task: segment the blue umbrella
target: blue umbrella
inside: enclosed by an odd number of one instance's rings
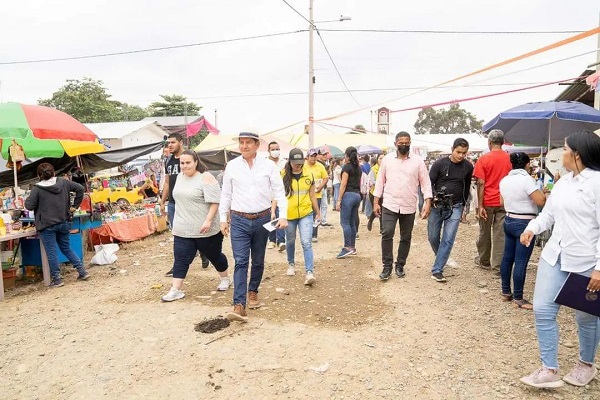
[[[562,146],[566,137],[575,132],[586,129],[592,131],[600,128],[600,111],[579,102],[563,101],[550,101],[530,103],[515,107],[501,113],[483,126],[483,132],[488,134],[491,129],[499,129],[504,132],[506,141],[513,143],[534,146],[546,146],[553,148]]]

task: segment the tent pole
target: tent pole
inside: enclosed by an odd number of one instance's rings
[[[14,195],[15,207],[17,207],[17,190],[18,186],[17,169],[17,162],[13,160],[13,165],[14,185]]]

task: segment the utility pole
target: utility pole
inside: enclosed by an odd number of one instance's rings
[[[215,128],[218,128],[217,121],[217,109],[215,109],[214,112],[214,124]]]
[[[309,111],[308,109],[309,117],[308,125],[309,141],[309,149],[314,147],[314,86],[315,82],[314,71],[313,38],[314,27],[313,8],[314,0],[309,0],[309,70],[309,105],[308,103]]]

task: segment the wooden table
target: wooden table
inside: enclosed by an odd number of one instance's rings
[[[51,282],[49,262],[48,261],[46,253],[45,248],[42,241],[40,239],[40,248],[42,264],[43,277],[44,285],[49,286]],[[0,237],[0,243],[16,239],[20,239],[37,235],[37,231],[34,229],[30,229],[30,230],[11,233]],[[4,287],[3,280],[0,280],[0,301],[4,300]]]

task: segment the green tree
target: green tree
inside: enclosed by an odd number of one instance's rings
[[[359,124],[358,124],[354,126],[353,130],[352,130],[346,133],[348,134],[362,134],[366,133],[366,129],[363,125]]]
[[[120,121],[137,121],[149,116],[148,110],[136,105],[130,105],[126,103],[112,100],[106,89],[103,85],[102,81],[84,77],[82,80],[70,79],[66,81],[66,84],[53,94],[51,98],[38,100],[38,104],[55,108],[67,113],[80,121],[84,123],[113,122]]]
[[[189,116],[198,115],[201,107],[192,102],[188,102],[186,97],[179,95],[159,95],[164,100],[161,102],[155,102],[151,104],[149,108],[150,110],[151,116],[182,116],[187,115]]]
[[[53,94],[50,99],[42,99],[38,100],[38,104],[55,108],[64,112],[85,123],[108,122],[122,120],[119,116],[117,102],[110,100],[111,95],[107,94],[107,89],[103,86],[103,82],[84,77],[82,80],[68,79],[66,84]]]
[[[441,109],[437,111],[430,107],[423,108],[419,113],[417,120],[414,125],[416,134],[446,134],[455,133],[459,134],[466,133],[476,133],[480,132],[484,121],[478,119],[471,113],[460,107],[459,103],[451,104],[448,109]]]

